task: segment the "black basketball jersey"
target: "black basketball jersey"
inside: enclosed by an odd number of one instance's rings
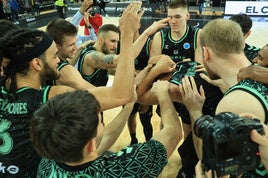
[[[249,46],[246,42],[244,50],[245,55],[248,59],[248,60],[252,62],[253,59],[256,58],[260,49],[260,48],[250,45]]]
[[[0,177],[36,177],[37,168],[39,164],[40,158],[35,152],[31,142],[29,133],[30,127],[30,120],[34,111],[43,103],[47,102],[50,87],[46,87],[41,90],[36,90],[28,87],[24,87],[17,90],[15,99],[12,99],[10,95],[1,87],[0,98],[1,105],[0,114],[0,136],[1,134],[0,141]]]
[[[177,41],[172,39],[171,34],[171,30],[170,28],[166,28],[160,31],[161,35],[161,39],[162,43],[161,46],[162,50],[162,54],[165,54],[171,57],[174,62],[178,62],[184,60],[182,59],[190,58],[193,62],[195,58],[195,52],[197,40],[197,34],[199,30],[198,28],[192,28],[191,26],[187,25],[186,27],[186,31],[182,38],[178,40]]]
[[[223,98],[223,94],[219,88],[207,82],[203,79],[200,77],[199,72],[197,74],[195,66],[199,64],[191,60],[191,62],[183,62],[178,64],[177,63],[176,70],[173,74],[170,80],[170,82],[178,85],[181,84],[182,78],[185,76],[193,76],[196,83],[197,88],[198,88],[202,85],[205,92],[206,99],[203,106],[203,114],[211,115],[215,115],[215,111],[219,101]],[[191,121],[190,116],[188,111],[185,106],[181,103],[176,103],[175,101],[174,105],[176,109],[181,117],[183,122],[190,125]]]
[[[135,60],[135,69],[137,70],[141,70],[145,68],[148,64],[149,57],[150,47],[150,43],[152,39],[149,37],[146,42],[138,56]]]
[[[81,54],[78,60],[78,70],[84,79],[95,86],[106,86],[109,77],[108,70],[99,69],[95,69],[93,73],[90,75],[85,75],[82,70],[83,65],[85,58],[86,55],[97,50],[92,46],[88,46]]]

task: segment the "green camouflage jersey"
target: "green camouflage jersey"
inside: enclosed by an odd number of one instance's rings
[[[164,146],[159,142],[155,140],[148,140],[150,141],[140,144],[135,144],[127,147],[117,153],[107,152],[102,155],[95,160],[78,166],[70,166],[50,160],[43,158],[38,168],[37,178],[72,178],[76,177],[91,178],[114,178],[118,177],[123,178],[156,178],[162,171],[164,167],[167,163],[167,154]]]

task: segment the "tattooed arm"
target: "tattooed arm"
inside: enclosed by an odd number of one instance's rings
[[[102,53],[97,51],[94,51],[86,55],[85,60],[83,65],[83,69],[85,65],[91,68],[97,69],[96,68],[102,69],[106,69],[115,68],[117,65],[118,60],[118,56],[114,54],[110,54],[106,55]]]

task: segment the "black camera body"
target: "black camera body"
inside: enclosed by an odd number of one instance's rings
[[[91,12],[90,10],[90,15],[93,16],[95,16],[96,13],[93,9]]]
[[[256,168],[260,162],[260,158],[258,152],[258,144],[254,143],[250,138],[250,134],[251,130],[256,129],[260,134],[264,134],[263,129],[261,122],[257,119],[246,118],[242,118],[235,114],[228,112],[224,112],[212,117],[208,115],[203,116],[196,121],[194,127],[194,131],[197,137],[201,138],[203,141],[203,148],[202,163],[206,171],[211,170],[215,170],[218,176],[230,175],[234,175],[236,176]]]

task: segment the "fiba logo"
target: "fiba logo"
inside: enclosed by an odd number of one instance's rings
[[[185,49],[189,49],[190,48],[190,44],[187,42],[183,44],[183,48]]]

